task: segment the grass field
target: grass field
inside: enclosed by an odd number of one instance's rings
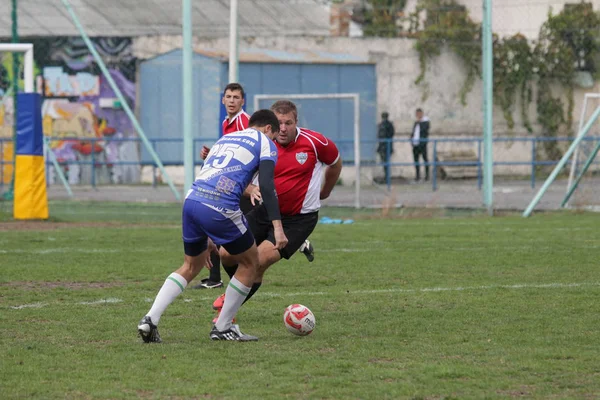
[[[164,344],[145,345],[136,335],[136,326],[168,274],[182,263],[178,205],[52,202],[50,223],[14,223],[5,213],[0,226],[0,399],[13,399],[393,399],[600,398],[600,316],[600,214],[572,213],[538,214],[528,219],[510,215],[496,217],[394,212],[383,218],[376,212],[329,209],[320,214],[355,219],[352,225],[319,225],[312,237],[317,252],[312,264],[300,255],[272,267],[261,290],[237,315],[243,330],[262,339],[255,343],[211,342],[208,338],[213,313],[209,305],[222,290],[186,290],[164,314],[159,327]],[[318,323],[313,334],[301,339],[286,332],[282,320],[283,308],[292,303],[303,303],[313,310]]]

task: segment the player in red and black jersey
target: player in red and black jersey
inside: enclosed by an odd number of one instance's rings
[[[223,120],[221,134],[225,135],[236,132],[245,130],[248,126],[250,116],[243,110],[245,94],[242,85],[238,83],[230,83],[225,88],[223,93],[222,102],[226,109],[227,117]],[[211,253],[211,259],[213,266],[210,270],[209,277],[201,280],[199,284],[193,287],[197,289],[218,288],[223,287],[221,275],[220,260],[217,253]],[[245,215],[252,207],[248,198],[243,196],[240,202],[240,208]],[[200,157],[204,160],[210,151],[209,147],[203,146]]]
[[[337,147],[334,142],[318,132],[298,127],[297,108],[293,102],[286,100],[279,100],[271,106],[280,123],[280,132],[276,139],[276,144],[278,151],[278,160],[275,167],[275,189],[277,193],[284,231],[289,241],[283,249],[276,249],[273,229],[269,226],[266,211],[263,206],[256,207],[246,216],[258,246],[260,266],[253,286],[245,302],[261,287],[264,274],[269,267],[283,258],[288,259],[303,246],[317,224],[321,200],[328,198],[339,178],[342,168],[342,161]],[[223,261],[223,268],[231,277],[237,268],[225,257]],[[213,302],[213,308],[218,309],[222,302],[222,296]]]

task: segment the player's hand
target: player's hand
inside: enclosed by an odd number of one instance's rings
[[[206,147],[208,146],[203,146],[201,151],[200,156],[202,160],[205,160],[207,156],[210,151],[210,148]]]
[[[322,200],[326,199],[330,196],[331,192],[327,192],[321,191],[320,194],[320,200]]]
[[[251,185],[252,187],[247,188],[249,189],[250,200],[252,205],[255,206],[261,203],[262,201],[262,197],[261,195],[259,186]]]
[[[285,234],[283,230],[283,228],[279,227],[274,229],[274,235],[276,243],[275,244],[275,248],[279,250],[280,250],[286,247],[288,243],[288,239]]]
[[[208,245],[207,249],[208,251],[206,256],[206,260],[205,264],[207,269],[211,269],[213,266],[211,259],[211,253],[216,252],[218,251],[217,247],[214,243],[209,237],[208,240]]]

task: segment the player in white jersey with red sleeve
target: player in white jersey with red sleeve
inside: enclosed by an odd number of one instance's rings
[[[265,271],[272,265],[283,258],[288,259],[303,245],[317,224],[321,200],[328,198],[339,178],[342,168],[342,161],[337,147],[332,140],[315,131],[297,127],[297,108],[293,102],[286,100],[278,100],[271,107],[280,122],[280,132],[275,141],[278,152],[278,160],[275,166],[274,177],[283,226],[288,242],[284,248],[279,249],[275,247],[276,242],[274,232],[270,224],[266,208],[262,205],[253,209],[247,216],[249,226],[254,235],[259,250],[259,269],[252,287],[246,301],[260,288]],[[230,275],[235,269],[235,263],[225,255],[221,253],[224,268]],[[214,309],[219,309],[217,302],[212,305]]]

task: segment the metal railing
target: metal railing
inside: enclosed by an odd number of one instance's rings
[[[429,138],[427,145],[431,152],[428,163],[418,162],[419,167],[429,166],[431,170],[431,178],[432,190],[436,191],[439,185],[438,167],[477,167],[477,185],[480,189],[482,185],[483,138]],[[153,186],[157,186],[156,175],[157,164],[151,161],[108,161],[100,154],[94,151],[97,142],[141,142],[140,138],[117,138],[105,139],[101,138],[65,139],[50,138],[48,142],[68,140],[89,143],[92,150],[87,158],[60,162],[64,167],[75,164],[82,166],[90,166],[90,184],[96,187],[96,169],[104,167],[110,167],[116,165],[137,165],[141,167],[152,166]],[[529,160],[515,161],[494,161],[493,166],[507,165],[518,166],[528,166],[530,170],[530,184],[533,189],[536,184],[536,168],[542,166],[552,166],[557,164],[559,160],[537,160],[538,144],[549,141],[560,142],[573,142],[573,137],[546,138],[542,137],[498,137],[493,139],[493,143],[512,142],[528,142],[531,147]],[[476,147],[475,160],[438,161],[438,146],[442,143],[453,143],[460,144],[471,143]],[[361,160],[361,167],[386,167],[388,171],[386,184],[390,187],[392,178],[389,170],[393,167],[415,167],[414,161],[396,162],[382,162],[378,160],[378,156],[375,152],[371,159]],[[380,143],[386,143],[387,160],[391,158],[393,144],[410,144],[410,139],[389,139],[377,140],[361,140],[361,147],[376,147]],[[215,142],[215,138],[195,138],[194,143],[194,167],[204,164],[200,157],[200,152],[202,145],[209,145]],[[149,140],[155,151],[159,151],[159,145],[166,143],[179,143],[183,146],[183,139],[173,138],[156,138]],[[6,165],[12,165],[12,161],[5,161],[3,156],[0,160],[0,186],[2,186]],[[161,160],[164,166],[183,166],[183,160]],[[13,141],[9,138],[0,138],[0,155],[4,154],[6,144]],[[335,140],[339,147],[343,145],[353,147],[354,140]],[[595,142],[600,141],[600,136],[590,136],[582,139],[586,142]],[[345,159],[345,165],[355,165],[352,159]],[[47,166],[52,166],[51,160],[46,159]]]
[[[431,166],[431,182],[433,191],[438,189],[438,167],[477,167],[477,186],[481,190],[483,173],[482,169],[483,163],[483,138],[430,138],[425,141],[432,150],[428,162],[419,162],[418,167]],[[529,161],[494,161],[493,166],[509,165],[514,166],[528,166],[530,170],[530,182],[531,188],[535,188],[536,182],[536,171],[539,166],[555,166],[561,160],[538,160],[538,144],[545,142],[572,142],[575,137],[560,137],[556,138],[538,137],[498,137],[493,139],[493,143],[529,142],[531,148]],[[476,145],[476,160],[444,161],[438,161],[438,147],[439,143],[472,143]],[[415,161],[397,162],[373,162],[361,160],[361,165],[388,168],[387,179],[385,183],[388,187],[391,186],[391,174],[389,168],[394,167],[415,167]],[[361,145],[369,144],[374,145],[385,142],[386,146],[387,161],[391,158],[391,149],[393,144],[400,143],[411,145],[411,139],[379,139],[381,140],[361,141]],[[600,141],[600,136],[589,136],[584,138],[582,142],[595,142]],[[351,143],[354,141],[337,140],[336,144]],[[353,165],[354,161],[348,161],[348,165]],[[593,164],[600,163],[600,159]]]

